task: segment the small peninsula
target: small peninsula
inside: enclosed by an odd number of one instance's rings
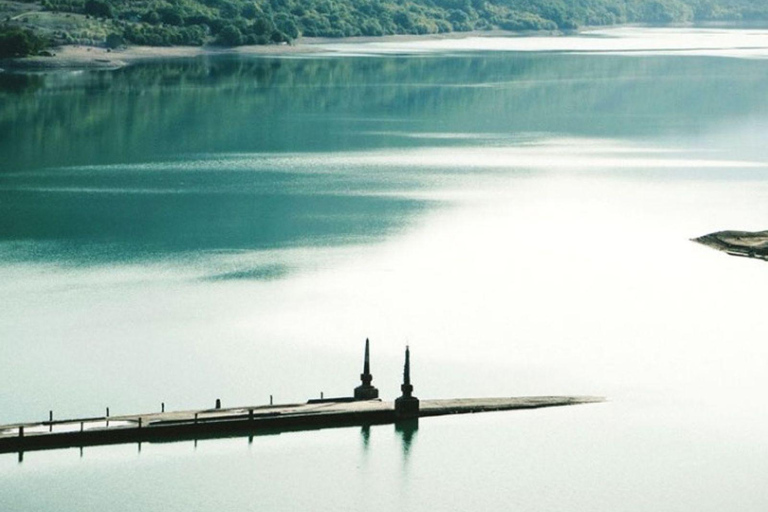
[[[730,255],[768,260],[768,231],[749,232],[745,231],[726,230],[712,233],[691,240],[724,252]]]

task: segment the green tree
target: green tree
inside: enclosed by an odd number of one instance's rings
[[[30,30],[17,27],[2,26],[0,29],[0,58],[11,58],[28,56],[37,54],[50,45],[47,39],[37,35]]]
[[[274,18],[275,27],[289,38],[294,39],[298,38],[300,34],[298,25],[293,17],[284,13],[278,13]]]
[[[184,24],[182,16],[180,10],[176,7],[164,7],[157,11],[158,16],[163,23],[175,26],[181,26]]]
[[[216,43],[225,46],[237,46],[243,44],[243,35],[241,31],[235,26],[230,24],[225,26],[221,31],[216,39]]]
[[[104,18],[113,18],[113,13],[111,5],[104,1],[100,0],[87,0],[84,6],[84,13],[97,17]]]
[[[118,48],[124,44],[124,37],[120,34],[114,33],[110,33],[105,40],[105,44],[107,48],[113,49]]]

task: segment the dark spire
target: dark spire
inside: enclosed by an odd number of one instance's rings
[[[405,353],[405,360],[403,374],[403,383],[401,386],[402,396],[395,400],[395,416],[400,419],[414,418],[418,418],[420,405],[418,398],[413,396],[413,388],[410,377],[410,351],[407,345]]]
[[[406,388],[408,388],[408,395],[409,397],[413,388],[410,381],[410,355],[409,346],[406,346],[405,359],[404,369],[403,376],[403,382],[402,389],[405,395]]]
[[[371,387],[372,377],[370,370],[369,342],[369,339],[366,339],[365,349],[364,356],[364,363],[363,372],[360,376],[362,383],[362,387]]]
[[[370,374],[370,365],[369,344],[369,340],[370,339],[366,338],[365,346],[364,359],[364,364],[363,373],[361,376],[361,378],[365,384],[365,376],[369,377],[368,378],[368,384],[372,380],[372,376]]]
[[[371,385],[372,379],[372,375],[370,372],[370,356],[369,339],[366,339],[365,347],[363,372],[360,376],[362,384],[354,389],[354,399],[367,400],[378,398],[378,390]]]

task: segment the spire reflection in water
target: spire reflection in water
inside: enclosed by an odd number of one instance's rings
[[[370,425],[363,425],[361,428],[361,435],[363,443],[363,452],[367,452],[369,448],[370,436],[370,432],[371,428]]]
[[[407,461],[419,426],[418,418],[414,418],[395,422],[395,431],[401,437],[404,460]]]

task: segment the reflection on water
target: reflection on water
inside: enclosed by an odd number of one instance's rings
[[[571,167],[615,168],[633,160],[635,168],[672,165],[676,155],[631,156],[631,151],[648,151],[629,144],[622,153],[574,159],[576,148],[609,139],[608,147],[663,134],[671,141],[729,125],[735,119],[765,120],[768,105],[762,101],[768,70],[747,60],[728,59],[713,69],[708,58],[649,57],[641,59],[607,56],[541,54],[517,55],[473,54],[438,58],[201,59],[135,66],[111,72],[62,73],[31,77],[7,75],[0,82],[0,225],[2,259],[83,263],[105,263],[281,248],[369,244],[403,230],[436,205],[422,199],[448,186],[466,188],[461,179],[468,172]],[[291,270],[280,262],[222,268],[208,276],[212,280],[282,278]],[[681,153],[676,159],[691,168],[712,167],[706,155]],[[562,136],[577,141],[559,153],[536,147]],[[749,151],[742,150],[730,167],[749,165]],[[747,133],[725,147],[746,146]],[[765,128],[759,120],[752,133]]]
[[[639,59],[611,56],[540,54],[481,54],[427,58],[203,59],[136,66],[115,71],[45,75],[32,89],[0,83],[0,153],[5,157],[3,172],[64,166],[122,164],[185,159],[198,153],[332,151],[419,146],[419,139],[393,137],[386,133],[563,133],[592,137],[624,138],[663,133],[679,134],[703,130],[742,116],[765,113],[767,108],[760,100],[768,71],[758,63],[737,59],[724,60],[713,70],[707,57],[650,57]],[[175,188],[178,183],[168,176],[160,176],[157,182]],[[130,175],[121,177],[117,185],[130,184]]]
[[[48,246],[42,250],[26,245],[8,248],[10,258],[46,259],[61,262],[71,259],[81,263],[92,263],[178,256],[194,252],[234,251],[372,242],[404,224],[408,217],[423,207],[421,202],[408,199],[316,194],[293,194],[285,192],[223,193],[215,191],[192,193],[176,193],[86,192],[44,189],[0,191],[0,242],[40,242]],[[287,269],[273,266],[216,274],[213,279],[270,278],[284,274]],[[210,178],[220,185],[227,177],[215,175]]]
[[[363,449],[367,452],[369,448],[370,439],[370,435],[371,425],[362,425],[360,433],[361,433],[361,437],[363,444]]]
[[[397,433],[401,440],[404,459],[407,461],[411,451],[413,442],[414,442],[419,426],[419,421],[418,417],[413,419],[397,421],[394,426]]]
[[[233,271],[210,276],[206,279],[213,281],[247,279],[259,279],[264,280],[277,279],[285,277],[289,270],[288,266],[277,264],[258,266],[250,269]]]
[[[32,93],[44,86],[45,80],[44,75],[19,73],[21,74],[0,72],[0,91],[5,94],[9,95],[14,95],[24,93]]]
[[[419,421],[416,417],[415,419],[403,420],[394,423],[394,429],[401,442],[402,450],[404,458],[407,462],[419,425]],[[362,425],[360,432],[364,452],[368,452],[370,447],[371,425]]]

